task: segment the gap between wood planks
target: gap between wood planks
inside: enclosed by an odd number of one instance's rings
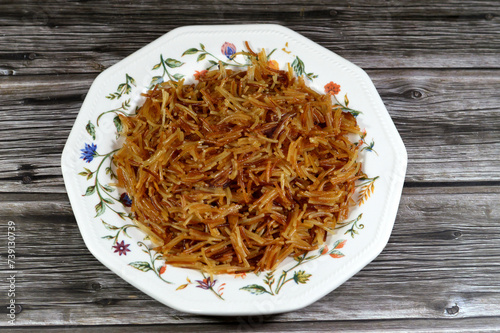
[[[118,331],[122,333],[145,331],[152,333],[157,332],[194,332],[198,331],[218,333],[225,330],[234,330],[240,332],[302,332],[306,330],[318,332],[367,332],[408,332],[409,328],[414,332],[471,332],[470,327],[474,327],[474,332],[488,332],[495,331],[500,325],[500,317],[476,317],[457,320],[441,319],[393,319],[338,321],[323,321],[325,320],[281,323],[277,322],[266,322],[266,317],[235,317],[231,322],[221,323],[188,324],[132,325],[98,325],[94,326],[84,325],[46,326],[48,327],[32,326],[12,327],[13,331],[20,332],[31,332],[35,327],[37,331],[48,330],[55,332],[97,332],[102,333]]]

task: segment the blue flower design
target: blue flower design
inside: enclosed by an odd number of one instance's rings
[[[129,197],[127,193],[122,193],[120,197],[120,201],[123,205],[127,207],[131,207],[132,203],[132,199]]]
[[[227,42],[226,42],[222,45],[221,50],[221,51],[228,59],[232,60],[235,56],[234,55],[236,52],[236,47],[234,44]]]
[[[93,143],[89,144],[85,143],[85,148],[80,150],[83,152],[80,158],[81,158],[88,163],[89,163],[92,161],[94,157],[98,155],[97,151],[96,153],[97,146]]]

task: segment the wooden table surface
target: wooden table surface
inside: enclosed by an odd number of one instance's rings
[[[498,1],[429,0],[419,5],[413,0],[400,1],[246,0],[220,1],[126,1],[0,0],[0,326],[9,327],[7,308],[10,270],[7,264],[8,220],[16,223],[16,320],[13,329],[32,332],[44,327],[62,331],[84,330],[133,332],[138,331],[216,332],[223,330],[274,332],[304,331],[459,332],[500,331],[500,99],[500,6]],[[191,315],[173,310],[150,298],[121,279],[97,261],[85,247],[70,206],[61,175],[60,155],[89,86],[100,72],[174,28],[186,25],[272,23],[287,26],[365,69],[374,82],[407,148],[409,159],[406,181],[393,232],[388,245],[375,261],[333,292],[307,308],[294,312],[262,317],[215,317]]]

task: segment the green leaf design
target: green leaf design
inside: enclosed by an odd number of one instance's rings
[[[264,280],[265,282],[269,284],[273,284],[275,280],[274,278],[274,274],[275,270],[271,270],[273,271],[268,272],[265,277]]]
[[[106,206],[105,206],[103,201],[100,201],[95,207],[96,213],[96,217],[102,215],[105,211]]]
[[[194,54],[198,52],[199,50],[196,48],[191,48],[187,50],[182,54],[182,56],[187,55]]]
[[[183,78],[184,76],[183,74],[177,73],[172,76],[177,80],[179,80]]]
[[[149,263],[144,261],[135,261],[137,262],[133,262],[129,263],[129,265],[141,271],[146,272],[153,269]]]
[[[218,62],[217,62],[213,60],[209,60],[209,62],[211,65],[206,69],[209,70],[213,67],[218,65]]]
[[[161,64],[162,63],[157,63],[159,64],[154,65],[152,69],[152,70],[156,70],[156,69],[160,68]]]
[[[100,221],[102,222],[106,229],[111,230],[116,230],[121,229],[108,223],[102,220]]]
[[[267,60],[269,60],[271,56],[277,49],[278,48],[274,48],[267,56]]]
[[[330,256],[332,256],[334,258],[340,258],[345,256],[341,251],[335,250],[333,250],[329,252]]]
[[[180,61],[170,58],[169,58],[165,60],[165,64],[169,67],[172,68],[176,68],[182,66],[184,63]]]
[[[134,78],[127,74],[126,73],[126,77],[125,82],[118,85],[117,88],[116,92],[110,94],[106,96],[106,98],[111,100],[118,99],[124,94],[130,94],[130,93],[132,89],[131,84],[135,86],[136,86],[136,82],[135,82]]]
[[[135,79],[127,74],[126,73],[126,77],[132,85],[136,86],[136,82]]]
[[[200,42],[200,46],[203,51],[205,51],[205,46],[201,43]]]
[[[298,284],[303,284],[307,283],[307,282],[312,275],[310,274],[305,273],[305,271],[304,270],[301,270],[294,272],[293,280]]]
[[[155,84],[159,84],[163,82],[164,80],[162,76],[154,76],[152,79],[151,83],[151,87],[157,85]]]
[[[108,185],[102,185],[102,187],[105,191],[109,192],[113,192],[114,190],[115,189]]]
[[[260,295],[266,293],[270,294],[269,293],[263,286],[255,284],[251,284],[253,285],[248,285],[241,288],[240,289],[240,290],[244,290],[256,295]]]
[[[344,103],[347,108],[349,104],[349,98],[348,100],[347,94],[345,94],[344,99]]]
[[[93,139],[94,141],[96,138],[95,127],[91,122],[90,120],[86,126],[86,130],[88,133]]]
[[[201,61],[201,60],[205,59],[206,55],[206,53],[204,53],[200,54],[197,58],[197,62]]]
[[[92,177],[94,173],[90,170],[86,168],[83,169],[86,170],[77,174],[79,175],[88,177],[87,178],[88,181]]]
[[[123,127],[122,128],[122,123],[120,118],[119,116],[115,116],[113,120],[113,122],[116,128],[118,133],[120,133],[121,132]]]
[[[339,240],[338,240],[334,243],[332,247],[334,248],[332,249],[342,248],[346,242],[346,240],[341,239]]]
[[[296,57],[292,63],[292,67],[296,73],[296,75],[300,76],[300,75],[304,74],[305,68],[305,66],[302,60],[297,56]]]
[[[94,186],[89,186],[86,190],[85,194],[84,195],[84,196],[88,196],[93,194],[95,191],[96,187]]]
[[[109,204],[113,204],[114,203],[111,199],[107,198],[106,198],[101,199],[105,202]]]
[[[103,239],[110,240],[115,238],[111,235],[107,235],[107,236],[100,237]]]
[[[312,73],[307,73],[306,76],[311,80],[318,77],[318,75],[315,75],[315,74],[311,72]]]
[[[312,73],[306,73],[305,68],[305,66],[302,60],[301,60],[297,55],[291,65],[295,72],[297,76],[305,75],[309,80],[313,80],[313,79],[318,77],[319,76],[311,72]]]
[[[359,234],[359,232],[358,231],[354,229],[349,229],[351,230],[347,230],[344,234],[345,235],[349,233],[351,233],[351,237],[353,237],[353,239],[355,234]]]

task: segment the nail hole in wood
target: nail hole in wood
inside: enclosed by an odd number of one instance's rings
[[[101,290],[102,288],[101,284],[97,282],[95,282],[91,284],[92,289],[93,289],[97,291]]]
[[[460,309],[459,308],[457,304],[455,304],[455,305],[449,308],[446,308],[446,312],[450,315],[454,315],[458,313]]]
[[[423,95],[421,91],[417,90],[413,90],[411,93],[412,98],[413,98],[417,99],[422,98]]]

